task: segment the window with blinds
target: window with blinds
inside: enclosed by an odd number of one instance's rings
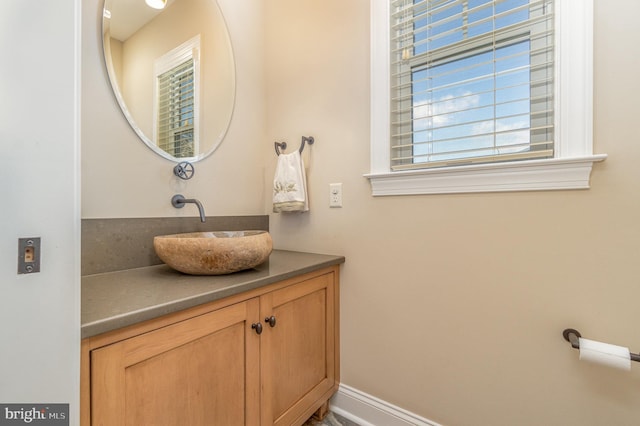
[[[194,64],[193,57],[157,77],[158,91],[157,121],[158,129],[158,146],[164,151],[177,158],[191,157],[195,156],[194,123],[194,108],[195,104],[194,89]]]
[[[554,157],[554,47],[553,0],[391,0],[391,170],[398,170]]]

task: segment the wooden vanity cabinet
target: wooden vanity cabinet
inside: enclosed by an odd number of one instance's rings
[[[326,410],[328,400],[337,389],[339,380],[338,325],[338,266],[324,269],[154,320],[83,340],[82,347],[81,426],[137,426],[141,425],[168,426],[300,425],[316,411]]]
[[[309,407],[316,407],[316,401],[327,401],[336,390],[338,384],[337,333],[337,290],[334,284],[334,274],[326,274],[315,278],[265,294],[260,299],[261,316],[266,322],[273,317],[275,322],[274,327],[267,325],[263,333],[264,338],[261,342],[261,380],[263,391],[261,395],[261,425],[276,425],[280,426],[302,424],[316,409],[309,411]]]
[[[254,377],[259,357],[259,339],[247,325],[258,314],[258,300],[250,300],[211,312],[94,350],[91,354],[91,403],[93,424],[130,426],[149,425],[165,426],[186,425],[235,425],[254,424],[258,405],[253,402],[260,386]]]

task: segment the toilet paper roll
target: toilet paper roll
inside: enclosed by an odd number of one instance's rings
[[[629,348],[614,345],[605,343],[582,338],[579,338],[580,354],[579,359],[605,365],[607,366],[624,370],[630,370],[631,366],[631,360]]]

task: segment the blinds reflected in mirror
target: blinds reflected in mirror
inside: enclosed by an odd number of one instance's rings
[[[190,59],[162,74],[158,78],[158,91],[159,95],[158,114],[158,146],[166,152],[177,158],[193,157],[195,153],[194,144],[194,107],[195,103],[194,88],[194,60]]]
[[[396,170],[537,158],[553,157],[554,50],[553,0],[391,0],[391,35],[391,153],[392,169]]]
[[[200,152],[199,142],[200,62],[200,36],[195,36],[155,60],[155,68],[156,82],[154,94],[154,137],[157,147],[171,156],[180,159],[196,157]]]

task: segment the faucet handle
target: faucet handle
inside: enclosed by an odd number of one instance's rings
[[[188,180],[192,178],[195,173],[194,165],[190,163],[185,161],[177,164],[173,169],[174,175],[184,180]]]

